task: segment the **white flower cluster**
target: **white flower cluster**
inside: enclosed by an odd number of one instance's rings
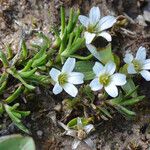
[[[95,75],[95,78],[91,81],[90,86],[93,91],[98,91],[103,89],[112,97],[117,97],[118,95],[118,91],[117,86],[122,86],[126,84],[126,75],[119,73],[115,73],[116,68],[116,64],[114,62],[110,61],[109,62],[104,65],[106,66],[103,66],[100,62],[96,62],[93,68],[93,71]],[[90,44],[96,35],[97,36],[101,36],[108,40],[109,41],[111,41],[111,37],[110,34],[104,31],[105,30],[113,26],[116,21],[116,18],[112,16],[107,16],[100,19],[100,11],[98,7],[94,7],[90,9],[89,18],[85,16],[80,15],[79,18],[80,22],[85,26],[87,30],[84,35],[86,40],[87,47],[91,52],[97,59],[100,57],[96,52],[96,47],[91,44]],[[62,92],[63,89],[70,95],[75,98],[78,93],[78,89],[73,85],[78,85],[84,83],[83,78],[84,80],[84,74],[82,73],[77,72],[73,72],[73,70],[75,66],[75,62],[76,62],[75,58],[68,58],[63,66],[61,72],[57,69],[53,68],[51,69],[50,74],[51,78],[54,80],[55,84],[53,91],[54,94],[58,94]],[[132,54],[127,54],[125,56],[124,61],[127,65],[127,70],[128,74],[141,74],[144,79],[148,81],[150,81],[150,72],[148,71],[150,68],[150,59],[146,59],[146,50],[143,46],[138,49],[135,59]]]
[[[125,84],[126,82],[126,76],[120,73],[116,73],[114,74],[116,67],[115,63],[111,62],[108,62],[104,67],[101,63],[97,62],[96,62],[93,68],[93,72],[94,72],[96,76],[94,80],[90,83],[90,86],[93,91],[97,91],[102,89],[104,87],[105,90],[110,96],[115,97],[118,95],[118,91],[116,86],[120,86]],[[67,93],[73,97],[74,97],[77,95],[78,91],[74,84],[76,85],[81,84],[85,81],[83,81],[84,76],[82,73],[76,72],[72,72],[75,66],[75,59],[73,58],[68,58],[63,67],[62,66],[62,71],[60,71],[54,68],[51,69],[50,74],[51,77],[55,82],[56,83],[53,89],[53,93],[55,94],[59,94],[64,89]]]

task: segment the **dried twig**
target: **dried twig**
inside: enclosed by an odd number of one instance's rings
[[[125,35],[131,38],[134,38],[138,35],[136,33],[124,28],[120,28],[120,32]]]
[[[129,16],[125,13],[122,14],[131,22],[129,23],[136,24],[136,22]]]

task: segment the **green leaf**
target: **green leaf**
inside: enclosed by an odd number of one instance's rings
[[[110,61],[114,61],[114,56],[112,52],[111,45],[110,43],[109,45],[108,45],[104,48],[97,48],[98,54],[100,58],[98,59],[104,64],[105,64]]]
[[[0,114],[3,114],[4,110],[2,103],[0,103]]]
[[[137,91],[136,91],[138,87],[136,87],[132,79],[128,79],[126,84],[122,86],[122,88],[126,94],[127,95],[124,97],[130,96],[135,97],[139,96],[137,94]]]
[[[19,111],[17,112],[18,111],[14,112],[16,111],[11,109],[12,107],[6,104],[4,104],[5,109],[7,113],[11,119],[14,124],[20,129],[25,132],[29,134],[30,133],[28,129],[23,125],[20,119],[21,118],[23,114],[20,113],[20,115],[18,115],[19,113]]]
[[[128,99],[130,100],[125,100],[122,102],[121,103],[122,106],[126,106],[133,105],[141,101],[142,101],[145,96],[139,96],[139,97]]]
[[[15,135],[10,135],[1,137],[0,140],[0,150],[35,150],[35,144],[32,138],[30,137],[24,137],[20,135],[14,134]]]
[[[90,72],[83,72],[84,76],[85,76],[84,80],[90,80],[94,78],[95,76],[95,75],[92,71]]]
[[[61,54],[62,57],[69,57],[69,56],[74,54],[74,53],[80,49],[81,49],[81,46],[82,48],[85,42],[85,39],[83,38],[78,38],[77,40],[72,43],[70,47],[64,50]]]
[[[4,67],[8,67],[9,65],[9,63],[6,56],[2,50],[0,50],[0,59],[2,62],[4,66]]]
[[[64,7],[61,7],[61,34],[63,34],[65,29],[65,11]]]
[[[27,83],[26,82],[19,74],[15,68],[8,68],[7,71],[9,73],[16,78],[21,81],[21,82],[24,86],[30,90],[34,90],[35,88],[35,87]]]
[[[115,108],[123,115],[130,118],[131,117],[132,117],[136,115],[136,113],[130,110],[129,110],[126,108],[120,105],[115,106]]]
[[[24,90],[24,88],[21,84],[8,98],[3,101],[6,103],[10,103],[14,101],[19,95],[20,97],[20,93]]]
[[[105,115],[110,118],[112,118],[111,114],[108,112],[108,110],[102,107],[99,107],[100,111]]]
[[[118,55],[114,54],[114,61],[117,67],[117,71],[120,65],[120,57]]]
[[[3,72],[3,74],[1,74],[0,79],[0,85],[5,81],[8,79],[8,75],[7,72]]]
[[[7,56],[8,60],[12,58],[13,56],[13,51],[11,47],[11,44],[7,45],[6,46]]]
[[[67,126],[70,128],[76,128],[77,126],[77,118],[76,118],[72,119],[72,120],[68,122]],[[87,125],[91,120],[90,118],[81,118],[81,119],[83,126]]]
[[[29,81],[38,85],[42,85],[45,86],[50,84],[51,82],[52,84],[52,81],[50,77],[45,75],[40,75],[33,74],[33,75],[29,77],[31,78],[27,78],[27,81]]]
[[[84,76],[84,80],[90,80],[94,78],[95,77],[95,73],[94,75],[93,70],[94,62],[90,61],[79,61],[76,63],[75,70],[75,71],[83,73],[85,77]]]
[[[80,93],[85,96],[82,96],[88,100],[90,100],[90,102],[93,102],[95,98],[95,96],[93,92],[90,87],[91,86],[86,85],[88,86],[84,86],[80,88]]]
[[[26,45],[25,40],[23,40],[22,43],[22,47],[21,51],[22,49],[21,54],[21,59],[24,60],[27,58],[28,54],[27,46]]]
[[[79,71],[80,72],[85,72],[94,71],[92,69],[95,63],[91,61],[80,61],[76,62],[75,70]]]
[[[7,82],[7,80],[3,82],[0,87],[0,95],[3,93],[6,88]]]
[[[107,103],[111,105],[112,106],[113,106],[117,105],[121,103],[123,99],[123,96],[121,92],[120,92],[118,97],[108,100],[107,99]]]
[[[127,75],[128,75],[128,71],[127,70],[128,64],[125,64],[124,66],[119,69],[119,72],[124,74]]]
[[[73,18],[75,15],[74,16],[74,11],[72,7],[70,10],[70,13],[68,14],[70,14],[67,27],[67,31],[68,33],[72,32],[73,28]]]

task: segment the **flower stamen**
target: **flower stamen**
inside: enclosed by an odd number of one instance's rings
[[[68,78],[67,74],[63,73],[58,76],[58,81],[60,85],[63,85],[67,83]]]
[[[141,71],[141,65],[139,61],[137,60],[133,60],[133,64],[135,69],[137,72]]]
[[[99,82],[105,86],[107,86],[108,85],[110,81],[110,77],[106,74],[102,75],[99,77]]]
[[[90,25],[89,25],[87,29],[88,32],[93,33],[95,29],[94,30],[94,26]]]

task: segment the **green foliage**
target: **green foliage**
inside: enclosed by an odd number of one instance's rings
[[[29,115],[31,113],[28,111],[18,111],[17,108],[19,105],[17,102],[15,105],[11,106],[4,104],[4,107],[7,113],[11,119],[14,124],[20,129],[25,132],[29,134],[30,133],[28,129],[22,124],[20,119],[22,119],[22,117],[25,117]]]
[[[129,94],[130,95],[133,97],[137,97],[137,91],[136,91],[138,87],[137,85],[136,87],[132,79],[130,79],[132,78],[128,79],[126,84],[122,86],[122,88],[126,94],[126,98]]]
[[[54,50],[55,49],[58,49],[58,54],[56,60],[58,62],[62,61],[63,63],[64,61],[64,59],[68,57],[77,57],[74,54],[79,50],[84,47],[85,47],[85,39],[81,36],[82,30],[83,32],[83,27],[78,25],[77,24],[79,14],[79,10],[77,11],[72,10],[74,9],[70,9],[70,13],[69,20],[65,20],[65,11],[63,7],[61,9],[61,29],[59,33],[57,33],[55,32],[56,39],[53,45]],[[80,55],[78,55],[77,56],[80,60]],[[81,56],[81,59],[83,59],[85,58]]]
[[[79,105],[83,107],[83,109],[82,110],[80,106],[80,111],[83,111],[85,116],[83,117],[91,116],[89,117],[97,119],[95,118],[99,117],[103,119],[103,120],[107,120],[113,118],[114,110],[114,109],[124,116],[128,118],[130,118],[135,117],[136,113],[135,112],[130,110],[132,106],[143,100],[144,96],[138,96],[137,93],[137,88],[139,88],[135,86],[133,80],[131,79],[127,80],[127,81],[126,85],[123,86],[118,97],[111,99],[109,99],[109,97],[105,95],[100,96],[99,98],[94,95],[89,86],[82,86],[80,89],[80,95],[78,103],[74,104],[75,107],[72,106],[72,112],[76,110],[77,109],[78,111],[78,107]],[[76,98],[75,98],[70,101],[72,105],[76,100]],[[75,123],[76,120],[72,120],[70,124],[71,124],[70,126]],[[69,101],[66,101],[67,104],[65,105],[69,104]],[[84,103],[84,98],[86,101],[86,103]]]
[[[22,117],[26,117],[30,113],[27,111],[20,111],[16,110],[19,105],[15,104],[15,100],[19,98],[21,94],[22,94],[27,90],[31,92],[36,88],[34,87],[41,85],[45,86],[50,84],[51,80],[48,74],[42,70],[40,68],[44,66],[46,70],[45,71],[47,70],[47,64],[49,61],[49,56],[50,52],[48,52],[49,50],[50,45],[50,41],[46,36],[41,33],[39,35],[38,33],[38,38],[42,38],[43,39],[43,43],[42,44],[37,46],[37,53],[34,55],[30,53],[23,38],[21,48],[16,55],[12,53],[11,46],[7,47],[7,50],[6,55],[1,49],[0,52],[0,61],[1,59],[3,65],[1,69],[3,73],[0,73],[0,96],[1,100],[0,105],[0,113],[4,113],[6,111],[9,116],[11,119],[16,125],[19,128],[25,132],[29,133],[29,132],[26,128],[21,122]],[[14,106],[11,106],[12,102],[14,103]],[[7,93],[7,97],[3,96]]]
[[[120,112],[120,113],[129,118],[136,115],[136,113],[132,111],[125,107],[134,105],[142,100],[143,100],[144,96],[138,96],[137,93],[137,88],[139,88],[135,86],[133,81],[134,80],[130,79],[126,81],[128,82],[123,86],[122,85],[123,92],[125,92],[125,95],[123,95],[123,93],[120,93],[120,95],[118,97],[111,100],[108,100],[107,103],[108,104],[110,105]]]
[[[0,63],[2,63],[0,70],[0,99],[1,97],[0,106],[0,115],[6,112],[12,121],[18,128],[27,133],[30,133],[28,129],[24,126],[21,120],[30,114],[30,111],[22,111],[18,110],[19,105],[20,101],[19,100],[21,95],[29,92],[33,92],[37,86],[41,86],[46,87],[53,83],[48,73],[52,66],[56,66],[59,68],[61,63],[63,63],[67,57],[73,57],[81,61],[77,61],[74,71],[79,72],[84,74],[84,79],[87,83],[95,77],[95,75],[93,71],[93,67],[95,63],[94,59],[92,59],[94,55],[101,63],[105,64],[109,61],[113,61],[116,65],[118,70],[122,73],[127,74],[127,64],[120,68],[120,59],[117,55],[113,54],[111,44],[109,44],[104,48],[97,48],[94,52],[94,54],[89,54],[88,53],[86,57],[85,44],[85,40],[82,33],[83,31],[83,27],[77,23],[79,14],[79,11],[72,10],[71,8],[69,18],[67,21],[65,14],[65,10],[62,6],[61,11],[61,27],[59,32],[54,31],[55,37],[55,42],[51,45],[50,39],[41,33],[37,34],[38,38],[42,39],[42,43],[32,44],[32,50],[28,48],[24,39],[21,39],[21,47],[15,55],[11,49],[11,45],[8,45],[6,49],[6,54],[0,49]],[[133,111],[131,111],[131,107],[141,101],[145,96],[139,96],[137,92],[138,86],[136,86],[131,78],[127,78],[127,83],[119,89],[119,96],[112,99],[105,94],[103,90],[97,92],[93,92],[89,86],[84,84],[84,85],[80,87],[79,94],[76,98],[68,99],[63,99],[63,113],[67,116],[63,117],[66,119],[74,111],[76,111],[75,116],[83,114],[81,121],[84,126],[88,124],[95,119],[102,119],[107,120],[113,118],[114,109],[116,110],[124,116],[130,118],[135,116],[137,114]],[[19,136],[15,137],[6,137],[6,140],[0,140],[0,149],[8,149],[4,146],[12,145],[11,150],[19,150],[23,150],[25,144],[27,150],[34,150],[35,148],[32,138],[26,138]],[[68,122],[67,126],[70,128],[77,129],[77,118],[74,118]],[[17,147],[21,145],[21,149]],[[131,75],[126,77],[132,77]]]
[[[70,120],[67,125],[69,128],[77,129],[77,119],[79,118],[75,118],[71,120]],[[91,121],[91,118],[81,118],[81,119],[83,126],[84,126],[88,125]]]
[[[87,85],[83,86],[80,88],[80,95],[91,102],[92,104],[93,100],[94,102],[95,96],[93,92],[89,86]]]
[[[10,135],[1,137],[0,140],[0,149],[3,150],[35,150],[35,144],[32,138],[30,137],[24,137],[20,135],[14,134],[15,135]]]
[[[95,76],[94,72],[93,74],[93,69],[92,69],[94,65],[94,62],[90,61],[79,61],[76,63],[75,70],[75,71],[83,73],[85,77],[84,76],[84,80],[90,80],[94,78]]]
[[[112,52],[111,44],[108,45],[104,48],[99,48],[97,49],[98,53],[99,59],[103,64],[105,64],[110,61],[114,61],[114,56]]]

